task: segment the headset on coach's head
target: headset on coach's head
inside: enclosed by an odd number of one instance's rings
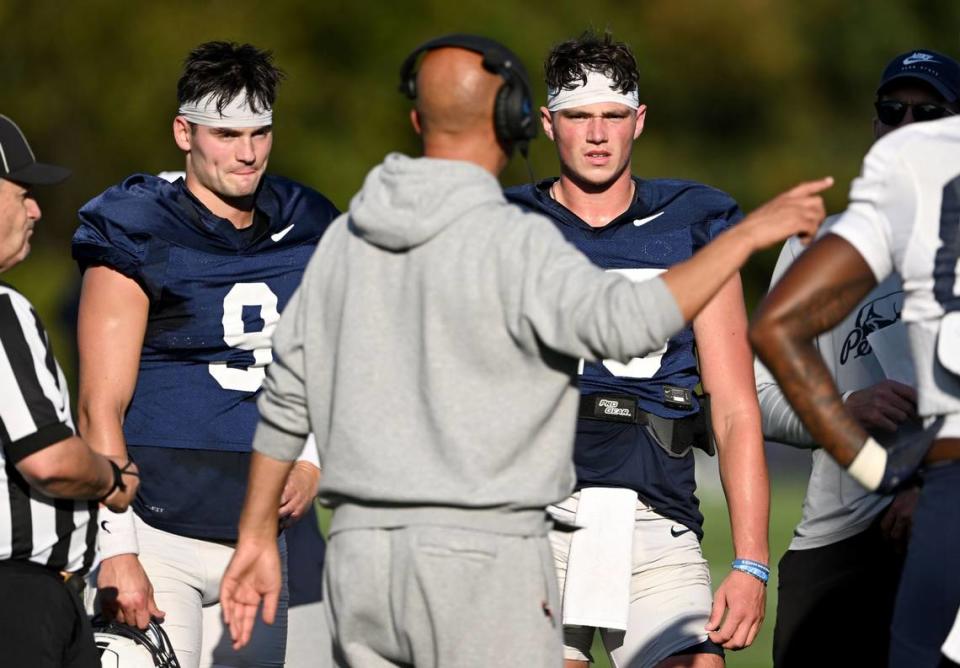
[[[449,47],[461,48],[483,55],[483,68],[500,76],[505,81],[496,94],[494,108],[494,125],[497,138],[507,147],[517,146],[522,154],[526,157],[529,142],[537,133],[529,81],[523,64],[515,54],[500,43],[484,37],[466,34],[452,34],[430,40],[415,49],[404,61],[400,68],[401,83],[399,88],[409,99],[416,99],[416,63],[420,55],[434,49]]]

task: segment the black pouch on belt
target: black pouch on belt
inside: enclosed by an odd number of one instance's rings
[[[715,453],[715,441],[711,425],[709,395],[698,396],[701,408],[696,414],[674,419],[663,418],[649,413],[646,428],[656,444],[664,450],[669,456],[677,458],[685,457],[693,447],[699,448],[712,457]]]
[[[694,432],[694,446],[702,450],[709,456],[714,456],[716,453],[716,442],[715,435],[712,424],[711,405],[711,399],[709,394],[706,394],[698,396],[701,409],[697,415],[698,420]]]

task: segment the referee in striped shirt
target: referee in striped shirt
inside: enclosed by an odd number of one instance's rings
[[[135,464],[115,462],[95,453],[75,434],[64,376],[54,357],[47,334],[29,301],[7,284],[0,282],[0,541],[0,663],[5,666],[40,668],[100,668],[91,628],[78,595],[84,575],[94,563],[98,500],[116,512],[125,509],[134,497],[138,482]],[[68,169],[37,163],[22,131],[8,118],[0,114],[0,272],[8,270],[26,257],[34,225],[40,218],[40,209],[29,188],[34,184],[55,184],[68,176]]]

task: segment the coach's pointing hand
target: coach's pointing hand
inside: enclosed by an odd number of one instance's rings
[[[825,207],[820,193],[832,186],[834,182],[832,176],[821,179],[802,183],[770,200],[753,211],[736,227],[750,234],[755,250],[763,249],[796,234],[805,243],[812,239],[826,215]]]
[[[685,321],[691,321],[734,273],[757,251],[796,235],[808,237],[814,234],[825,216],[824,204],[818,193],[833,185],[833,179],[828,177],[820,180],[803,183],[767,202],[731,228],[721,234],[687,260],[674,265],[661,276],[675,300]]]

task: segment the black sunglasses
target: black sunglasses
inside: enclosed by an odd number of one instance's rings
[[[953,112],[941,105],[930,103],[911,104],[895,100],[880,100],[874,104],[879,120],[887,126],[897,126],[903,121],[908,107],[912,109],[913,120],[920,122],[939,119],[949,115],[953,115]]]

